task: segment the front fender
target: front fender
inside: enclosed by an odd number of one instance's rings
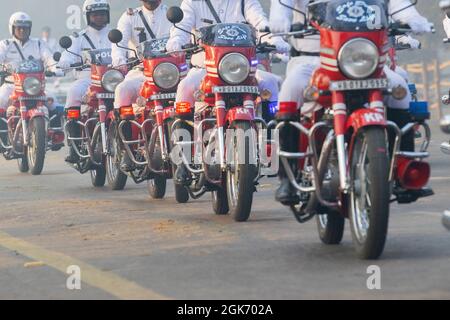
[[[48,118],[49,115],[47,110],[43,109],[46,107],[37,107],[39,108],[35,108],[28,110],[27,114],[29,119],[32,119],[38,117],[43,117]]]
[[[251,110],[247,108],[243,107],[232,107],[227,113],[227,122],[231,124],[235,121],[253,121],[254,117]]]
[[[387,122],[384,115],[374,110],[368,109],[362,108],[364,109],[359,109],[352,113],[348,118],[346,124],[346,131],[353,129],[353,132],[357,132],[361,129],[365,127],[372,126],[380,126],[387,127]]]

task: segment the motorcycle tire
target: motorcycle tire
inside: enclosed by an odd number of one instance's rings
[[[103,154],[103,149],[100,126],[94,130],[94,134],[92,139],[93,143],[93,153],[95,162],[101,163],[101,166],[95,166],[95,168],[90,171],[92,185],[95,187],[103,187],[106,182],[106,175],[105,160]]]
[[[238,148],[240,144],[238,141],[238,137],[235,136],[231,147],[236,164],[227,171],[226,186],[228,205],[231,213],[235,221],[240,222],[248,221],[252,208],[253,196],[255,189],[255,179],[257,175],[256,154],[250,150],[258,145],[254,135],[250,134],[248,137],[248,141],[243,141],[244,147],[245,160],[244,163],[240,163]],[[247,133],[252,130],[251,123],[244,121],[238,121],[230,128],[235,130],[235,132],[243,132],[245,137],[247,138]]]
[[[382,254],[386,240],[388,228],[390,201],[390,196],[389,173],[390,164],[387,148],[387,137],[384,128],[376,127],[370,127],[365,129],[361,130],[356,138],[350,165],[352,187],[350,193],[350,199],[349,212],[351,232],[357,255],[360,259],[377,259]],[[363,205],[365,210],[360,210]]]
[[[116,155],[122,152],[120,138],[117,131],[118,125],[117,123],[111,123],[108,130],[107,139],[108,153],[106,163],[106,172],[108,183],[112,190],[117,191],[123,190],[126,185],[128,176],[121,171],[120,166],[121,161],[121,157]]]
[[[45,119],[41,117],[36,117],[30,121],[30,139],[29,144],[27,148],[27,155],[29,167],[30,171],[32,175],[41,175],[44,165],[45,158],[46,152],[46,136],[47,136]]]

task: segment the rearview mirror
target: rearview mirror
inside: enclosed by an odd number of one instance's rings
[[[121,42],[123,38],[123,35],[121,31],[117,29],[114,29],[109,32],[108,37],[109,41],[115,44],[117,44]]]
[[[53,57],[54,61],[59,62],[61,58],[61,56],[62,56],[60,52],[55,52],[53,55]]]
[[[71,47],[72,45],[72,39],[70,37],[66,36],[65,36],[60,39],[59,44],[63,49],[67,49]]]
[[[181,8],[176,6],[175,6],[168,8],[167,15],[166,13],[167,18],[171,23],[176,24],[182,21],[184,17],[184,14]]]

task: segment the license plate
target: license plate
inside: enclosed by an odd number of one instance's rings
[[[99,93],[96,95],[97,99],[113,99],[115,98],[115,94],[113,93]]]
[[[259,94],[259,88],[255,86],[217,86],[213,88],[213,92],[216,93],[242,93]]]
[[[331,82],[329,87],[331,91],[336,91],[359,90],[382,89],[389,87],[388,86],[389,84],[388,79],[368,79],[364,80],[351,80],[339,81]]]
[[[176,93],[163,93],[161,94],[156,94],[151,96],[150,99],[151,100],[162,100],[175,99],[176,97]]]

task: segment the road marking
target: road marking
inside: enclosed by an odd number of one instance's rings
[[[34,260],[41,261],[47,265],[65,274],[68,266],[75,265],[80,266],[82,273],[82,282],[94,287],[98,288],[120,299],[141,299],[164,300],[170,299],[151,290],[140,286],[133,282],[125,279],[113,273],[102,271],[89,264],[66,255],[48,250],[14,237],[4,232],[0,231],[0,246],[4,247]]]

